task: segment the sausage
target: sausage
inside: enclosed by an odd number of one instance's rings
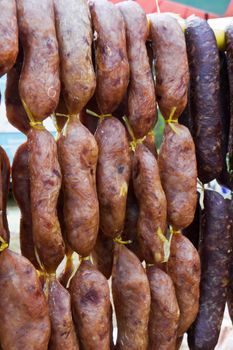
[[[1,346],[3,350],[20,350],[24,349],[31,350],[47,350],[50,334],[50,322],[47,304],[42,289],[41,284],[36,271],[32,264],[25,258],[7,249],[0,254],[0,315],[1,323],[0,332]]]
[[[179,338],[186,332],[194,321],[197,315],[199,306],[199,296],[200,274],[200,259],[197,251],[190,241],[186,237],[179,233],[175,233],[172,238],[170,250],[170,257],[167,264],[167,272],[172,279],[174,284],[177,299],[180,310],[180,320],[177,334]]]
[[[129,80],[129,64],[127,56],[126,41],[126,36],[124,20],[121,14],[120,9],[110,2],[106,0],[91,0],[89,3],[91,13],[93,28],[96,33],[95,48],[95,59],[96,69],[97,85],[95,94],[101,113],[111,113],[115,111],[123,98],[128,86]]]
[[[18,16],[19,35],[24,51],[24,62],[21,73],[19,84],[19,91],[21,99],[25,102],[28,108],[36,121],[41,121],[54,112],[59,100],[60,90],[59,67],[59,58],[54,19],[53,0],[42,0],[38,2],[37,0],[16,0]]]
[[[173,108],[176,108],[173,118],[176,119],[180,116],[187,104],[187,99],[189,79],[189,71],[186,47],[185,38],[180,25],[175,18],[168,14],[159,13],[149,16],[150,24],[150,34],[152,41],[152,46],[155,60],[156,80],[156,95],[159,107],[164,118],[168,119],[172,112]]]
[[[28,117],[26,113],[20,98],[19,91],[19,83],[20,75],[23,63],[23,51],[21,45],[19,49],[19,54],[15,64],[9,72],[8,71],[7,78],[5,96],[6,111],[6,115],[8,120],[12,125],[25,134],[30,130],[30,126]]]
[[[3,217],[3,182],[2,169],[1,171],[2,165],[2,157],[0,157],[0,238],[6,241],[8,240],[7,233],[4,226]]]
[[[176,341],[177,337],[177,331],[179,323],[180,312],[172,280],[165,272],[158,268],[154,266],[147,268],[147,276],[149,281],[151,294],[151,305],[149,323],[149,349],[170,350],[175,350]]]
[[[33,238],[37,252],[42,264],[48,273],[54,272],[62,260],[65,253],[64,246],[57,214],[57,202],[61,184],[61,173],[57,157],[57,150],[56,143],[52,135],[46,130],[31,129],[28,134],[29,169],[30,181],[30,192],[32,216]]]
[[[201,235],[200,232],[201,207],[199,203],[200,195],[201,194],[197,193],[197,202],[196,209],[193,221],[192,222],[189,226],[182,230],[182,234],[184,234],[191,242],[198,251],[199,245],[199,240]]]
[[[9,243],[10,238],[10,234],[7,217],[7,205],[8,195],[10,187],[10,162],[8,157],[4,149],[0,146],[0,164],[1,162],[0,170],[1,176],[0,174],[1,179],[0,182],[2,182],[2,190],[0,185],[0,192],[2,191],[0,202],[2,206],[2,221],[3,227],[5,231],[5,241]]]
[[[126,212],[124,230],[122,236],[123,241],[129,241],[127,248],[131,250],[139,259],[141,261],[145,260],[144,259],[143,255],[138,236],[137,228],[137,224],[139,216],[139,207],[137,199],[134,192],[133,184],[133,180],[131,179],[130,178],[128,193],[127,197]]]
[[[0,3],[1,10],[0,21],[0,77],[10,70],[13,66],[16,60],[18,52],[18,31],[17,20],[16,7],[15,0],[1,0]]]
[[[193,16],[187,20],[187,28],[185,33],[190,73],[190,106],[191,116],[194,121],[194,138],[196,149],[198,172],[198,176],[203,183],[207,183],[219,176],[222,170],[222,162],[221,137],[222,130],[221,121],[220,90],[220,68],[218,48],[214,34],[206,20]]]
[[[164,234],[167,226],[166,218],[167,206],[166,198],[160,182],[159,170],[157,162],[152,153],[143,145],[138,145],[133,159],[133,179],[134,189],[139,205],[139,216],[137,226],[138,236],[144,258],[147,262],[154,263],[161,263],[164,259],[164,241],[161,236]]]
[[[91,17],[87,2],[84,0],[69,0],[69,3],[63,0],[55,0],[54,4],[57,34],[59,46],[61,71],[61,78],[63,86],[63,91],[64,97],[69,113],[76,114],[80,112],[87,103],[94,93],[96,85],[96,80],[93,67],[91,54],[92,36]]]
[[[29,161],[28,145],[27,142],[18,147],[13,160],[12,169],[12,184],[13,196],[16,201],[21,213],[20,224],[20,247],[22,255],[26,257],[34,266],[38,271],[40,268],[35,254],[33,236],[31,204],[30,193]]]
[[[74,350],[79,350],[79,346],[77,338],[75,332],[75,330],[72,318],[71,305],[71,298],[69,293],[58,281],[55,276],[51,276],[49,280],[48,285],[48,301],[49,311],[51,323],[51,337],[49,343],[49,350],[61,350],[65,349]]]
[[[126,28],[126,33],[128,56],[130,68],[130,82],[128,90],[128,117],[136,138],[140,138],[146,135],[155,125],[157,117],[155,93],[155,89],[146,48],[146,42],[148,35],[148,25],[146,15],[140,5],[132,1],[123,1],[116,5],[119,7],[124,19]]]
[[[196,191],[197,185],[197,172],[195,150],[194,142],[188,129],[185,126],[175,123],[175,132],[169,124],[165,127],[164,139],[160,149],[158,160],[160,175],[162,184],[167,200],[167,215],[168,223],[176,229],[184,228],[191,224],[193,220],[195,212],[197,200],[197,195]]]
[[[67,241],[72,250],[83,256],[88,256],[94,247],[97,237],[99,225],[99,209],[96,188],[96,168],[98,156],[98,148],[94,137],[82,124],[77,116],[71,116],[64,132],[60,137],[58,143],[58,148],[59,160],[62,172],[63,180],[64,206],[65,233]]]
[[[81,350],[110,350],[110,332],[111,328],[110,319],[110,314],[111,310],[110,305],[110,293],[107,280],[96,268],[90,261],[83,261],[77,271],[71,282],[70,287],[73,315],[77,333],[80,341]]]
[[[113,250],[114,244],[112,238],[106,236],[100,231],[99,231],[96,243],[94,248],[92,252],[92,256],[93,262],[94,264],[101,273],[108,279],[110,278],[112,273],[113,255]]]
[[[114,252],[114,259],[112,275],[112,291],[117,321],[118,333],[117,337],[116,350],[146,350],[148,345],[148,326],[151,301],[149,283],[145,271],[137,257],[128,249],[125,246],[116,244]]]
[[[129,145],[125,128],[119,120],[113,117],[103,120],[98,126],[95,136],[99,150],[99,157],[97,167],[97,189],[100,208],[100,228],[105,235],[114,238],[122,233],[124,225],[128,187],[131,166]]]
[[[224,125],[228,128],[227,149],[227,164],[225,164],[225,175],[224,179],[228,187],[233,191],[233,178],[231,170],[233,169],[233,135],[232,137],[233,129],[233,105],[232,101],[233,95],[233,26],[232,24],[227,27],[225,34],[226,36],[226,49],[227,67],[228,75],[229,89],[229,93],[228,100],[223,102],[225,102],[224,107],[229,106],[230,108],[229,113],[224,113],[223,117],[224,123],[223,121],[223,127]],[[228,121],[229,119],[229,125],[225,125],[224,122]],[[225,85],[227,80],[225,76]],[[223,91],[223,87],[221,87],[221,91]],[[225,91],[225,99],[227,95]]]
[[[204,195],[204,210],[201,223],[202,227],[202,239],[200,245],[201,269],[200,302],[199,312],[189,334],[188,341],[189,345],[192,350],[200,349],[207,350],[213,350],[217,344],[224,312],[227,296],[227,290],[229,282],[229,266],[231,258],[232,240],[232,228],[229,222],[228,202],[223,198],[221,194],[211,190],[205,190]]]

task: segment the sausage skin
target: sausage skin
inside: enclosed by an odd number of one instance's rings
[[[59,62],[58,45],[56,35],[54,15],[53,4],[52,0],[22,0],[16,0],[17,8],[19,33],[24,52],[24,62],[21,73],[19,84],[19,91],[21,99],[25,102],[28,108],[36,121],[42,121],[54,112],[59,100],[60,90],[59,67]]]
[[[131,166],[129,144],[125,128],[119,120],[113,117],[103,120],[98,126],[95,136],[99,150],[99,156],[97,168],[97,189],[100,208],[100,228],[105,235],[114,238],[122,233],[124,226],[128,186],[130,175]]]
[[[114,243],[111,237],[108,237],[104,235],[101,231],[99,231],[96,243],[94,248],[92,252],[92,256],[93,262],[94,264],[101,273],[108,279],[110,278],[112,273],[113,257],[113,253]]]
[[[2,222],[0,225],[4,240],[9,243],[10,239],[10,233],[8,224],[7,213],[7,205],[8,195],[10,187],[10,162],[8,157],[4,149],[0,146],[0,175],[1,179],[0,182],[1,182],[0,189],[1,194],[0,195],[0,204],[2,212],[0,215],[1,217],[0,221]]]
[[[148,326],[151,300],[149,283],[145,272],[138,258],[128,249],[125,246],[116,244],[114,254],[114,259],[112,275],[112,290],[117,322],[118,332],[116,350],[146,350],[148,345]]]
[[[30,179],[30,191],[32,218],[33,234],[33,239],[37,252],[42,264],[45,268],[47,272],[54,272],[63,258],[65,253],[64,244],[57,215],[57,202],[61,184],[61,172],[57,157],[57,148],[56,143],[52,135],[46,130],[31,129],[28,134],[29,169]]]

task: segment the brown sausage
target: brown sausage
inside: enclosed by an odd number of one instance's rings
[[[199,298],[200,276],[200,259],[197,251],[190,241],[186,237],[179,233],[173,234],[170,251],[170,257],[167,266],[169,274],[173,281],[180,310],[180,320],[178,330],[178,337],[181,337],[189,328],[194,321],[197,315],[199,306]]]
[[[23,61],[23,51],[20,45],[19,54],[15,64],[13,68],[8,72],[7,77],[5,96],[6,111],[6,115],[8,120],[12,125],[25,134],[29,131],[30,127],[29,120],[21,101],[19,94],[19,82]]]
[[[196,191],[197,185],[197,168],[196,163],[195,148],[193,140],[189,131],[185,126],[174,123],[175,130],[172,129],[171,125],[166,125],[164,139],[160,149],[158,160],[159,167],[162,185],[166,195],[168,205],[167,209],[168,223],[177,229],[187,227],[193,220],[195,212],[197,200],[197,195]]]
[[[16,60],[18,52],[18,29],[17,22],[16,7],[15,0],[1,0],[0,3],[1,10],[0,19],[0,77],[10,70],[13,66]]]
[[[7,249],[0,254],[0,317],[1,323],[0,332],[1,346],[3,350],[20,350],[24,349],[31,350],[47,350],[50,334],[50,322],[47,304],[42,289],[41,284],[36,271],[32,264],[25,258]]]
[[[19,83],[19,91],[21,99],[23,99],[36,121],[41,121],[54,112],[59,100],[60,91],[59,66],[58,43],[57,43],[54,19],[53,1],[51,0],[21,0],[17,0],[18,21],[19,29],[19,33],[24,52],[24,62]]]
[[[99,125],[95,134],[95,136],[99,149],[99,156],[97,168],[97,188],[100,207],[100,227],[103,233],[108,236],[114,238],[122,233],[124,226],[128,185],[130,174],[130,156],[129,145],[125,128],[119,120],[113,117],[103,120]]]
[[[93,262],[94,264],[101,273],[108,279],[110,278],[112,273],[113,255],[113,251],[114,243],[111,237],[108,237],[104,235],[101,231],[99,231],[96,243],[94,248],[92,252],[92,256]]]
[[[116,350],[146,350],[148,345],[148,326],[151,301],[149,283],[145,271],[137,257],[129,250],[125,246],[116,244],[115,249],[112,276],[112,287],[113,297],[117,321],[118,332]]]
[[[71,307],[71,300],[69,292],[61,285],[55,277],[50,277],[48,284],[48,299],[49,311],[51,323],[51,337],[49,343],[49,350],[65,350],[63,349],[72,350],[79,350],[79,346],[77,338],[75,332],[75,330],[72,318]]]
[[[155,89],[146,48],[146,42],[148,34],[148,25],[146,15],[140,5],[132,1],[124,1],[116,5],[119,7],[124,18],[126,30],[128,57],[130,66],[130,82],[128,92],[128,112],[130,125],[132,126],[135,136],[138,138],[145,136],[155,125],[157,118],[155,93]]]
[[[80,112],[92,96],[96,86],[96,82],[91,54],[92,36],[91,18],[88,6],[86,0],[69,0],[69,2],[62,0],[56,0],[54,3],[57,34],[58,38],[61,67],[61,81],[62,79],[64,97],[69,113],[76,114]]]
[[[125,27],[124,20],[118,7],[106,0],[92,0],[89,2],[92,19],[93,28],[96,33],[95,48],[95,59],[97,80],[96,95],[99,108],[102,113],[111,113],[115,111],[123,98],[129,82],[129,65],[127,56]]]
[[[170,350],[175,350],[177,335],[177,331],[179,323],[180,312],[172,280],[166,273],[157,267],[154,266],[147,268],[147,276],[149,281],[151,294],[151,306],[149,322],[149,349]]]
[[[3,183],[2,168],[2,157],[0,157],[0,238],[7,242],[8,239],[6,230],[5,229],[3,221]]]
[[[180,25],[175,18],[168,14],[159,13],[161,14],[154,14],[149,17],[150,21],[150,32],[155,61],[156,79],[156,94],[159,107],[164,118],[168,119],[170,116],[173,108],[176,108],[173,118],[176,119],[180,116],[187,104],[187,99],[189,79],[189,71],[186,47],[185,38]]]
[[[10,234],[7,217],[7,205],[8,195],[10,187],[10,162],[8,157],[4,149],[0,146],[0,161],[1,165],[0,168],[2,187],[2,200],[0,200],[0,203],[2,203],[2,214],[3,226],[5,230],[6,236],[5,235],[5,240],[9,243],[10,238]],[[0,187],[0,192],[1,190],[1,185]]]
[[[135,194],[138,200],[140,211],[137,225],[139,241],[140,243],[143,255],[146,261],[152,263],[161,263],[164,259],[164,242],[160,234],[164,235],[167,225],[166,220],[167,204],[165,195],[161,185],[157,161],[151,152],[143,145],[138,145],[133,159],[133,181]]]
[[[110,293],[107,280],[96,268],[90,261],[83,261],[72,280],[71,279],[70,289],[72,304],[73,315],[77,333],[81,344],[81,349],[86,350],[110,350],[110,331],[111,327],[110,320]]]
[[[63,210],[64,214],[66,237],[71,249],[83,256],[88,256],[94,247],[98,232],[99,224],[99,209],[96,188],[96,169],[98,154],[98,148],[94,136],[82,124],[76,116],[72,116],[58,142],[58,148],[59,160],[61,167],[63,178],[64,208]]]
[[[28,134],[29,167],[30,181],[30,189],[33,232],[33,238],[37,252],[42,263],[48,272],[54,272],[64,256],[64,244],[57,215],[57,202],[61,184],[61,173],[57,157],[57,150],[56,143],[52,135],[46,130],[31,129]]]
[[[31,198],[30,200],[30,186],[29,169],[28,165],[29,159],[28,147],[27,142],[18,147],[13,161],[12,168],[12,188],[14,197],[21,212],[20,225],[20,247],[22,255],[26,257],[34,266],[36,269],[40,269],[35,254],[32,227]]]

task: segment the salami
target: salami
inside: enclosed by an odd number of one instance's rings
[[[188,340],[190,348],[194,350],[210,350],[214,349],[218,341],[222,321],[227,297],[227,289],[229,282],[229,266],[231,258],[232,238],[231,226],[229,222],[228,202],[218,193],[211,190],[205,190],[204,197],[204,211],[202,217],[202,239],[200,245],[201,267],[200,302],[199,312],[194,324],[191,329]]]
[[[72,280],[71,279],[70,289],[72,304],[73,315],[77,333],[80,341],[81,348],[84,350],[110,350],[110,335],[111,325],[110,320],[111,310],[109,286],[107,280],[96,268],[90,261],[83,261]]]
[[[100,208],[100,227],[103,233],[108,236],[114,238],[122,233],[124,225],[128,187],[131,167],[129,144],[125,128],[119,120],[113,117],[103,120],[99,125],[95,134],[95,136],[99,150],[99,156],[97,168],[97,189]]]
[[[69,2],[62,0],[56,0],[54,3],[56,23],[56,27],[58,39],[61,67],[61,77],[63,88],[64,97],[69,113],[76,114],[80,112],[87,103],[94,93],[96,85],[96,80],[93,67],[91,54],[92,36],[91,18],[88,6],[86,0],[69,0]]]
[[[123,1],[116,5],[119,7],[125,22],[126,30],[127,49],[130,68],[130,82],[128,90],[128,114],[130,125],[132,126],[136,139],[145,136],[155,125],[157,118],[155,93],[155,89],[146,48],[146,42],[148,35],[148,25],[146,15],[140,5],[132,1]]]
[[[190,241],[186,237],[179,233],[173,234],[170,251],[170,257],[167,266],[167,270],[170,277],[171,277],[174,284],[177,299],[180,310],[180,319],[177,336],[180,337],[186,332],[194,321],[197,315],[199,307],[199,297],[200,275],[200,259],[197,251]]]
[[[65,229],[65,233],[67,241],[71,249],[83,256],[88,256],[94,247],[97,237],[99,225],[99,209],[96,188],[96,169],[98,154],[98,148],[94,137],[76,116],[71,116],[64,132],[60,137],[58,143],[58,147],[59,161],[61,166],[63,181],[64,209],[63,207]]]
[[[14,157],[12,168],[12,188],[14,197],[18,205],[21,212],[20,225],[20,247],[22,255],[26,257],[34,266],[38,271],[40,268],[37,261],[34,248],[31,207],[30,190],[29,163],[29,158],[28,147],[27,143],[23,143],[18,149]]]
[[[97,269],[108,279],[110,278],[112,273],[113,255],[113,251],[114,243],[112,239],[112,238],[106,236],[100,231],[99,231],[96,243],[94,248],[92,252],[92,256],[94,265],[96,265]]]
[[[160,13],[149,16],[150,22],[150,34],[152,41],[152,46],[155,60],[156,80],[156,95],[159,107],[164,118],[169,119],[174,108],[173,118],[176,119],[180,116],[187,104],[187,99],[189,79],[189,71],[185,39],[181,26],[175,18],[168,14]]]
[[[138,258],[129,250],[125,246],[117,244],[115,247],[113,268],[112,275],[112,287],[113,297],[117,321],[118,332],[116,350],[146,350],[148,345],[148,326],[151,301],[149,283],[146,274]]]
[[[71,300],[69,292],[57,281],[55,276],[51,276],[48,283],[48,299],[49,311],[51,323],[51,337],[49,343],[49,350],[61,350],[65,349],[74,350],[79,350],[79,346],[78,341],[76,337],[75,330],[72,318],[71,307]]]
[[[167,224],[166,220],[167,204],[166,198],[160,182],[159,170],[157,162],[152,153],[143,145],[138,145],[135,152],[133,160],[133,179],[134,189],[139,205],[139,214],[137,226],[138,236],[142,251],[142,253],[146,261],[152,263],[161,263],[164,259],[164,243],[165,239],[164,235]]]
[[[0,254],[0,315],[1,323],[0,332],[1,346],[3,350],[20,350],[24,349],[31,350],[47,350],[50,334],[50,322],[47,304],[42,289],[41,284],[36,271],[32,264],[25,258],[7,249]]]
[[[38,2],[37,0],[16,0],[17,6],[19,33],[24,52],[24,62],[21,73],[19,84],[19,91],[21,99],[24,101],[32,115],[36,121],[41,121],[54,112],[59,100],[60,90],[59,67],[59,60],[58,47],[54,19],[53,0],[42,0]]]
[[[207,183],[220,175],[222,168],[222,136],[220,94],[220,68],[219,55],[216,40],[213,31],[206,20],[193,16],[187,20],[186,41],[190,73],[190,106],[191,116],[194,122],[194,138],[196,149],[198,172],[198,176],[203,183]]]
[[[189,131],[185,126],[175,123],[175,130],[168,124],[165,128],[164,140],[161,146],[158,161],[159,168],[162,185],[167,199],[167,215],[168,223],[177,229],[184,228],[191,224],[193,220],[195,212],[197,200],[197,195],[196,191],[197,185],[197,172],[194,142]]]
[[[63,258],[65,253],[64,244],[57,215],[57,202],[61,184],[61,173],[57,157],[57,150],[56,143],[52,135],[46,129],[31,129],[28,134],[29,169],[30,181],[30,191],[32,218],[33,234],[33,238],[37,252],[42,264],[49,273],[54,272]]]
[[[0,21],[0,77],[10,70],[13,66],[16,60],[18,52],[18,31],[17,20],[16,7],[15,0],[1,0],[0,3],[1,10]]]
[[[95,60],[97,80],[96,95],[99,108],[102,113],[111,113],[115,111],[123,98],[129,82],[129,65],[127,56],[125,27],[124,20],[121,14],[120,9],[110,2],[106,0],[94,0],[89,2],[92,19],[93,27],[96,33],[95,48]]]
[[[172,280],[166,273],[155,266],[147,268],[147,274],[150,286],[151,296],[151,306],[149,322],[149,349],[170,350],[175,349],[176,342],[177,336],[177,331],[179,323],[180,312]]]

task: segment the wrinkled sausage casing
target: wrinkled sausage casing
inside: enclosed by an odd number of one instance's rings
[[[173,108],[176,108],[175,112],[173,116],[175,120],[181,115],[187,103],[187,99],[189,78],[189,71],[185,39],[181,26],[175,18],[167,14],[154,14],[149,17],[150,21],[150,31],[155,61],[156,79],[156,94],[160,110],[164,118],[168,119],[172,112]]]
[[[72,318],[71,305],[71,300],[69,292],[55,279],[57,278],[51,278],[48,283],[48,301],[49,311],[51,323],[51,336],[49,344],[49,350],[62,350],[66,349],[71,350],[79,350],[78,341],[76,337],[75,330]]]
[[[57,215],[57,202],[61,184],[61,173],[57,157],[57,148],[56,143],[52,135],[46,130],[31,129],[28,134],[29,169],[30,179],[30,185],[31,207],[32,214],[33,236],[34,241],[39,257],[47,272],[54,272],[63,258],[65,253],[64,244]]]
[[[154,266],[147,268],[147,276],[149,281],[151,294],[151,306],[149,324],[149,349],[170,350],[175,350],[180,313],[178,304],[173,283],[170,277],[163,271],[158,268]]]
[[[71,117],[64,132],[60,137],[58,144],[59,161],[62,169],[63,181],[64,206],[63,210],[65,223],[65,233],[67,241],[71,248],[79,254],[83,256],[88,256],[91,252],[95,244],[99,227],[99,208],[96,190],[96,168],[98,156],[98,148],[94,136],[82,124],[77,117]]]
[[[92,252],[93,263],[102,274],[108,279],[109,279],[112,273],[113,255],[113,251],[114,243],[111,237],[108,237],[104,235],[101,231],[99,231],[96,243],[94,248]]]
[[[155,93],[155,89],[146,48],[146,42],[148,35],[148,25],[146,15],[141,7],[136,2],[130,1],[125,1],[118,4],[125,22],[126,30],[127,46],[130,69],[130,82],[128,90],[128,113],[130,125],[132,126],[135,136],[138,138],[145,136],[155,125],[157,117]]]
[[[194,122],[194,138],[196,149],[198,168],[198,176],[203,183],[207,183],[220,175],[222,168],[222,157],[221,132],[222,134],[221,121],[220,90],[220,66],[218,49],[215,37],[213,31],[206,20],[192,16],[187,21],[187,28],[185,33],[190,73],[190,109],[192,118]]]
[[[202,239],[200,245],[201,267],[200,302],[199,312],[189,334],[189,345],[192,350],[212,350],[217,345],[227,297],[227,290],[229,282],[229,265],[231,260],[232,238],[232,229],[229,220],[229,202],[223,198],[221,194],[211,190],[205,190],[204,195],[204,209],[201,222],[202,230]]]
[[[96,32],[95,49],[95,59],[97,79],[96,96],[101,113],[111,113],[115,111],[123,98],[128,86],[129,78],[129,66],[126,47],[126,37],[124,20],[118,7],[106,0],[94,0],[89,2],[92,19],[93,28]]]
[[[29,165],[29,158],[28,147],[27,142],[20,146],[15,154],[12,166],[12,188],[14,197],[18,205],[21,212],[20,225],[20,247],[22,255],[29,259],[29,261],[33,264],[35,268],[39,269],[39,267],[35,254],[32,227],[32,216],[31,209],[30,188]]]
[[[172,225],[174,228],[178,229],[187,227],[193,220],[195,212],[197,200],[196,185],[197,187],[197,168],[196,163],[195,148],[193,140],[189,131],[185,126],[175,123],[175,132],[168,123],[165,128],[164,140],[161,146],[158,161],[161,180],[164,191],[166,195],[168,205],[167,208],[168,223]]]
[[[20,350],[24,349],[31,350],[47,350],[50,336],[50,322],[47,304],[42,289],[41,284],[36,271],[32,264],[25,258],[7,249],[0,256],[0,315],[1,323],[0,332],[1,346],[3,350]]]
[[[186,237],[179,233],[173,235],[170,250],[170,257],[167,266],[168,273],[172,279],[174,284],[177,299],[180,310],[180,320],[178,330],[178,337],[181,337],[189,328],[194,321],[197,315],[199,306],[199,297],[200,275],[200,260],[198,252],[192,244]]]
[[[115,247],[113,268],[112,275],[112,287],[113,297],[117,321],[118,332],[116,348],[118,350],[146,350],[148,345],[148,326],[151,301],[149,283],[145,271],[137,257],[123,245],[116,245]]]
[[[164,234],[167,225],[166,220],[167,204],[165,195],[161,185],[158,166],[157,162],[153,154],[143,145],[138,145],[133,158],[133,179],[134,189],[139,205],[139,216],[137,226],[139,240],[144,258],[147,262],[156,263],[161,263],[164,259],[164,243],[160,234]]]
[[[0,225],[2,233],[0,233],[0,237],[2,234],[2,237],[5,241],[9,243],[10,238],[10,234],[7,217],[7,202],[10,185],[10,162],[6,153],[4,149],[0,146],[0,208],[1,206],[0,213],[2,209],[2,213],[0,215],[0,219],[1,223]]]
[[[113,238],[122,233],[124,226],[127,196],[130,173],[130,164],[131,166],[129,144],[125,128],[119,120],[113,117],[103,120],[99,125],[95,134],[95,136],[99,149],[99,156],[97,168],[97,189],[100,208],[100,227],[103,233],[108,236]]]
[[[71,281],[70,288],[73,316],[81,347],[81,349],[88,350],[110,350],[110,336],[111,325],[110,318],[111,310],[109,286],[107,280],[96,268],[90,261],[83,261]]]
[[[41,121],[54,112],[59,100],[60,91],[59,64],[58,45],[56,37],[56,33],[54,19],[53,0],[17,0],[18,21],[19,29],[19,33],[24,52],[24,62],[19,83],[19,91],[21,99],[24,101],[34,117],[36,121]]]
[[[0,19],[0,77],[11,69],[15,62],[17,57],[18,51],[18,29],[17,22],[16,7],[15,0],[1,0],[0,3],[1,10]]]
[[[59,46],[61,77],[63,88],[64,97],[69,113],[75,114],[79,113],[93,95],[96,85],[96,80],[93,67],[91,50],[92,40],[92,33],[91,18],[88,6],[86,0],[69,0],[69,3],[65,0],[56,0],[54,4],[57,34]]]
[[[8,120],[12,125],[25,134],[29,131],[30,127],[29,120],[26,113],[19,95],[19,82],[23,61],[23,51],[20,45],[19,54],[15,64],[9,72],[8,71],[7,78],[5,96],[6,111],[6,115]]]

